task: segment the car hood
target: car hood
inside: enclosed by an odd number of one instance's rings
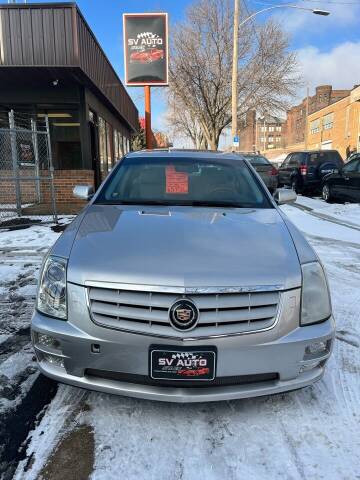
[[[282,288],[294,288],[301,285],[301,270],[295,247],[288,230],[279,212],[275,209],[237,209],[174,207],[129,207],[109,205],[91,205],[87,210],[78,229],[71,251],[68,268],[68,280],[81,285],[94,281],[134,284],[191,287],[242,287],[275,286]]]

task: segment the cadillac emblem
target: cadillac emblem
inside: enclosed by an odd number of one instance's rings
[[[169,311],[169,316],[170,322],[173,328],[180,331],[185,331],[193,329],[196,325],[198,321],[199,315],[198,309],[192,301],[187,299],[182,299],[175,302],[171,307]]]

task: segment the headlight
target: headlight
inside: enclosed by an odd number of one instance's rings
[[[301,325],[307,325],[323,321],[331,316],[331,305],[329,292],[325,274],[319,261],[302,265],[302,300]]]
[[[48,315],[62,319],[67,319],[66,271],[67,264],[67,260],[59,257],[49,256],[45,262],[40,278],[37,300],[37,309],[41,312]]]

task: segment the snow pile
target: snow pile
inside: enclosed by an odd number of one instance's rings
[[[360,437],[358,421],[360,417],[360,231],[317,218],[292,206],[284,206],[284,210],[299,229],[305,232],[324,264],[328,273],[337,327],[337,340],[324,379],[313,386],[299,391],[267,397],[219,403],[182,405],[158,403],[97,393],[85,393],[73,387],[61,387],[45,414],[40,424],[31,435],[28,451],[33,463],[21,462],[14,478],[26,480],[37,479],[42,468],[59,440],[71,426],[71,417],[91,426],[95,436],[95,467],[91,480],[155,478],[161,480],[171,478],[216,480],[225,478],[255,480],[285,478],[300,480],[305,478],[341,480],[357,478],[360,470]],[[46,232],[41,240],[39,231],[33,241],[34,245],[50,246],[44,242],[54,240]],[[74,451],[73,462],[82,454]]]
[[[360,204],[355,203],[337,204],[329,204],[322,200],[318,198],[312,198],[304,196],[298,196],[296,203],[307,208],[309,208],[314,212],[318,213],[325,214],[331,217],[338,218],[341,220],[350,222],[360,227]]]

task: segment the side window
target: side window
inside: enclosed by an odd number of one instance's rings
[[[300,166],[301,162],[301,154],[297,153],[292,155],[290,165],[293,166]]]
[[[354,172],[358,171],[358,167],[360,164],[359,160],[358,159],[354,159],[344,166],[343,171],[343,172],[348,173]]]
[[[288,166],[291,159],[292,155],[288,155],[285,159],[282,165],[280,166],[283,167],[284,167]]]
[[[336,165],[340,165],[342,164],[342,160],[338,152],[334,151],[332,152],[327,152],[325,158],[325,160],[336,164]]]
[[[308,155],[308,162],[309,166],[314,166],[320,163],[323,163],[324,159],[324,154],[320,153],[313,153]]]

